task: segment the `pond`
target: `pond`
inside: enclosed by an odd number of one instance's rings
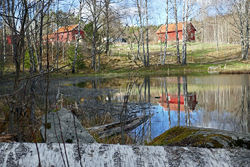
[[[245,133],[250,133],[250,75],[208,75],[206,76],[183,76],[157,77],[117,78],[105,79],[101,78],[97,78],[90,80],[80,81],[72,85],[74,87],[89,89],[100,90],[110,89],[114,91],[110,91],[94,102],[95,106],[98,102],[105,103],[124,103],[124,99],[128,98],[127,100],[128,112],[132,112],[136,109],[136,115],[151,115],[151,117],[145,122],[128,133],[135,139],[137,143],[142,143],[146,141],[150,141],[172,127],[177,126],[190,126],[219,129]],[[139,108],[135,106],[141,106]]]
[[[139,144],[143,144],[152,140],[170,128],[177,126],[189,126],[210,128],[240,132],[246,134],[250,134],[250,75],[206,75],[204,76],[178,76],[156,77],[151,76],[139,77],[119,77],[113,78],[91,77],[75,77],[51,79],[49,87],[48,96],[49,110],[52,111],[56,109],[56,101],[60,100],[58,94],[63,94],[63,106],[71,110],[77,102],[81,112],[75,114],[86,128],[103,125],[109,123],[135,119],[135,118],[144,116],[149,118],[141,124],[129,129],[126,133]],[[4,118],[4,113],[0,111],[0,122],[5,119],[10,122],[7,129],[10,133],[17,133],[20,139],[24,141],[30,142],[29,134],[26,128],[34,126],[27,123],[34,121],[34,115],[30,114],[22,115],[14,114],[13,116]],[[46,95],[46,82],[42,79],[29,82],[32,89],[26,89],[31,91],[31,95],[27,96],[27,91],[25,99],[21,93],[19,100],[25,104],[35,104],[43,109]],[[0,94],[5,94],[11,91],[11,83],[1,83]],[[40,117],[45,113],[37,112]],[[36,93],[31,97],[33,89]],[[22,122],[24,116],[28,117]],[[23,128],[22,132],[19,128]]]

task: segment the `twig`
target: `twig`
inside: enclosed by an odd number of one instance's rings
[[[43,73],[45,72],[31,76],[26,77],[22,78],[21,78],[17,81],[22,81],[23,80],[35,78],[40,76],[47,75],[50,73],[56,72],[61,70],[62,69],[67,67],[71,65],[72,64],[68,64],[66,65],[61,67],[57,69],[53,69],[50,71]]]
[[[0,98],[9,97],[9,96],[13,96],[23,89],[24,86],[21,87],[17,90],[10,94],[0,95]]]

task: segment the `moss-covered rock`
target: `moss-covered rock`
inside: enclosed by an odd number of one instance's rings
[[[149,145],[158,145],[179,146],[189,146],[196,147],[217,148],[230,148],[241,147],[245,148],[250,149],[250,135],[239,134],[227,131],[214,129],[210,129],[191,127],[178,127],[180,126],[169,129],[165,132],[159,136],[155,138],[152,142],[146,144]]]

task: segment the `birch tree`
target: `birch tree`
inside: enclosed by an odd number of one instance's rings
[[[188,15],[188,2],[190,1],[186,0],[183,0],[183,12],[182,16],[183,14],[182,18],[183,16],[182,30],[183,34],[182,41],[182,65],[186,65],[187,55],[186,50],[187,50],[186,46],[187,48],[187,31],[188,21],[187,23]]]
[[[178,28],[178,11],[177,7],[178,9],[177,4],[177,0],[174,0],[174,12],[175,22],[176,26],[175,24],[176,28],[175,30],[176,34],[176,44],[177,58],[177,63],[180,64],[181,63],[180,58],[179,43]]]
[[[92,25],[91,30],[91,52],[91,56],[92,60],[91,63],[91,68],[95,71],[99,70],[100,68],[100,60],[101,48],[100,46],[102,42],[100,41],[101,39],[100,33],[99,35],[100,30],[104,25],[101,21],[101,17],[103,13],[104,7],[103,1],[99,0],[86,0],[87,9],[89,10],[90,15],[88,16],[88,20],[91,24]],[[97,57],[98,54],[98,63],[96,63]]]
[[[37,5],[42,1],[36,2],[27,2],[27,0],[20,0],[22,1],[18,2],[15,0],[9,0],[7,4],[6,12],[8,16],[5,21],[9,28],[11,33],[11,37],[13,52],[13,58],[15,66],[15,78],[14,89],[16,89],[18,85],[20,74],[21,59],[24,57],[25,49],[25,34],[28,29],[31,25],[38,17],[41,13],[43,11],[47,10],[49,5],[52,1],[47,1],[41,6]],[[35,7],[38,6],[37,10],[36,11],[32,16],[30,19],[27,19],[29,14],[34,7]],[[5,14],[1,13],[1,16],[5,16]]]
[[[150,64],[150,60],[149,45],[149,28],[148,30],[149,25],[149,21],[148,8],[148,0],[145,0],[145,5],[146,19],[146,43],[147,53],[147,57],[146,66],[148,67]]]
[[[136,0],[137,7],[139,19],[140,33],[140,42],[142,46],[143,52],[143,63],[145,67],[146,65],[146,59],[145,50],[144,41],[144,37],[143,22],[143,18],[142,11],[143,1],[141,0]],[[138,52],[140,52],[140,48],[138,45]]]
[[[81,35],[80,33],[81,25],[81,18],[82,8],[83,0],[80,0],[79,13],[78,28],[78,33],[76,43],[75,50],[75,54],[72,67],[72,73],[75,73],[75,66],[77,58],[79,44],[79,40]]]
[[[169,20],[168,22],[169,18],[169,13],[168,15],[169,11],[169,0],[166,0],[166,21],[165,25],[166,27],[165,38],[164,53],[163,59],[161,64],[164,65],[166,60],[167,51],[168,41],[167,43],[168,39],[168,24]]]
[[[236,24],[239,31],[240,31],[241,47],[241,56],[243,60],[244,60],[248,59],[249,41],[249,4],[250,4],[249,0],[234,0],[234,2],[233,6],[236,11],[236,16],[237,18],[234,17],[234,20]]]
[[[43,26],[44,14],[43,12],[45,11],[41,10],[40,15],[40,25],[39,40],[39,57],[38,55],[39,59],[39,63],[38,61],[39,67],[38,65],[39,71],[42,71],[42,67],[43,51],[43,37],[42,39],[43,35]],[[42,0],[41,3],[41,7],[44,8],[44,0]]]
[[[6,23],[4,19],[2,19],[3,30],[3,34],[2,38],[3,37],[2,41],[3,45],[3,51],[2,55],[0,59],[0,69],[1,67],[0,72],[0,77],[3,75],[4,71],[4,67],[5,61],[4,63],[6,56]],[[5,0],[3,0],[2,3],[2,10],[4,15],[6,15],[6,11]]]
[[[227,11],[227,13],[231,15],[233,19],[233,22],[231,22],[228,18],[228,22],[237,29],[240,35],[241,53],[241,58],[244,60],[248,59],[249,41],[249,7],[250,1],[248,0],[221,0],[218,5],[219,5],[219,10],[217,10],[218,12],[222,9],[223,11]],[[222,15],[224,14],[222,13],[218,13]]]
[[[106,42],[105,49],[105,53],[107,56],[109,51],[110,45],[110,24],[109,26],[110,20],[110,6],[111,0],[106,0],[104,1],[105,5],[104,3],[105,7],[105,13],[104,11],[106,24],[105,27],[106,25],[106,35],[105,33],[106,37]]]

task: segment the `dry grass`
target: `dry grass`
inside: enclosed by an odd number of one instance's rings
[[[188,63],[198,63],[207,64],[231,61],[239,60],[240,58],[240,46],[238,45],[226,44],[221,44],[218,49],[217,51],[216,44],[212,43],[188,43],[187,51],[188,55]],[[154,44],[156,45],[150,45],[150,61],[151,65],[156,65],[160,63],[160,56],[163,54],[164,46],[159,44]],[[131,55],[137,55],[137,50],[136,52],[137,47],[135,46],[133,51],[129,50],[129,46],[127,45],[120,45],[122,46],[117,46],[113,48],[113,53],[112,55],[116,57],[134,57]],[[170,45],[168,48],[167,52],[167,56],[166,63],[169,64],[176,64],[177,60],[176,51],[176,49],[174,45]],[[134,64],[133,60],[129,62],[129,61],[125,59],[120,59],[120,64],[127,65],[125,64],[131,63],[128,65]],[[182,48],[180,44],[180,53]],[[141,61],[138,64],[142,65]],[[112,63],[115,67],[116,65]],[[126,60],[126,63],[123,61]]]
[[[0,142],[11,142],[15,141],[15,135],[11,134],[6,134],[4,135],[0,135]]]
[[[119,133],[119,135],[116,135],[108,138],[102,139],[97,140],[101,143],[110,144],[124,144],[129,145],[130,143],[130,145],[135,143],[133,139],[127,134],[124,134],[123,140],[122,137]]]

